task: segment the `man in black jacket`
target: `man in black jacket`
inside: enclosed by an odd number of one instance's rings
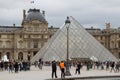
[[[76,75],[78,71],[78,74],[80,74],[80,70],[82,66],[80,62],[78,62],[76,66],[76,70],[75,73]]]
[[[52,63],[52,79],[55,73],[55,78],[57,78],[57,73],[56,75],[57,68],[57,64],[55,60],[53,60]]]

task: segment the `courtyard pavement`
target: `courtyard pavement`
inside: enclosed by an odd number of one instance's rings
[[[43,68],[41,71],[37,66],[37,68],[33,66],[32,66],[30,71],[23,71],[16,73],[12,72],[14,73],[9,73],[9,71],[0,71],[0,80],[44,80],[52,78],[51,77],[51,67],[49,66],[50,67],[46,66],[43,66]],[[109,69],[108,71],[99,69],[100,70],[94,69],[90,69],[92,70],[87,71],[85,67],[81,70],[81,74],[80,75],[76,74],[75,73],[75,67],[72,67],[70,70],[72,76],[65,76],[68,77],[78,77],[93,76],[111,76],[115,75],[116,76],[120,76],[120,71],[119,73],[111,72],[110,71]],[[60,72],[61,74],[59,67],[57,69],[57,75],[59,79],[60,77]]]

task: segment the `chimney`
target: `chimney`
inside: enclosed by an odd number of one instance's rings
[[[110,23],[106,23],[106,29],[110,29]]]
[[[43,9],[42,13],[45,18],[45,11]]]
[[[26,15],[26,10],[23,10],[23,19],[25,19]]]

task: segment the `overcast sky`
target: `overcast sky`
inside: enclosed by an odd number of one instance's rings
[[[27,12],[30,8],[37,8],[41,10],[45,10],[46,14],[46,19],[48,22],[50,27],[50,25],[52,25],[56,27],[60,27],[65,21],[67,16],[73,16],[79,23],[85,27],[89,27],[93,26],[94,27],[103,28],[105,27],[105,23],[110,22],[112,27],[120,27],[120,0],[33,0],[34,1],[34,3],[32,4],[30,3],[32,0],[4,0],[0,0],[0,25],[2,26],[6,26],[13,25],[14,23],[19,26],[20,26],[23,18],[23,10],[24,8]]]

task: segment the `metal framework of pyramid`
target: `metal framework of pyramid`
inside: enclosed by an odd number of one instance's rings
[[[110,52],[103,46],[90,34],[82,27],[82,25],[72,17],[69,17],[71,24],[70,22],[69,29],[69,57],[70,59],[75,58],[89,58],[94,57],[96,58],[100,61],[107,61],[105,60],[117,61],[116,57],[112,55],[112,53]],[[41,57],[43,61],[49,61],[56,60],[60,61],[62,60],[66,60],[67,52],[67,31],[65,23],[52,37],[46,44],[31,60],[31,62],[38,61]]]

